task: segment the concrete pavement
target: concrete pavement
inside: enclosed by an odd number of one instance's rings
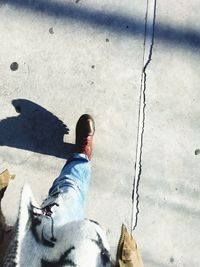
[[[65,150],[67,156],[73,148],[74,138],[74,129],[77,120],[82,113],[89,113],[94,116],[96,123],[96,133],[94,142],[93,177],[88,198],[87,216],[100,222],[106,230],[113,254],[116,248],[122,221],[130,228],[132,208],[131,199],[134,173],[140,82],[143,63],[143,47],[146,5],[147,1],[56,1],[16,1],[8,0],[0,5],[1,24],[0,63],[1,80],[0,85],[0,169],[9,168],[10,172],[16,174],[16,179],[10,184],[3,203],[3,208],[10,224],[16,219],[20,189],[25,181],[30,184],[38,203],[46,196],[49,187],[65,162]],[[149,267],[184,266],[198,266],[200,262],[198,258],[198,248],[200,241],[198,237],[199,203],[198,155],[199,139],[198,105],[199,95],[199,19],[196,10],[200,9],[198,1],[193,0],[189,3],[169,1],[157,3],[155,37],[152,60],[147,69],[145,123],[142,156],[142,170],[139,187],[139,211],[138,224],[134,233],[144,260],[144,265]]]

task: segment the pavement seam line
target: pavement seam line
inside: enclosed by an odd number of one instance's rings
[[[146,71],[148,66],[152,59],[152,56],[154,41],[155,17],[156,19],[156,0],[147,0],[147,4],[145,18],[145,31],[144,35],[143,54],[143,63],[141,76],[140,91],[139,105],[138,116],[138,122],[136,147],[135,166],[135,170],[133,183],[132,198],[132,204],[131,227],[131,234],[135,229],[138,223],[139,205],[139,187],[142,169],[142,159],[143,141],[145,122],[146,95],[147,75]]]

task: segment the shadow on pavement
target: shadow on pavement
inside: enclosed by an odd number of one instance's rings
[[[64,143],[63,140],[64,135],[69,133],[69,128],[65,124],[49,111],[37,104],[31,101],[24,99],[18,99],[12,101],[12,105],[14,106],[16,111],[20,115],[16,116],[7,118],[0,121],[0,146],[8,146],[35,152],[43,154],[55,156],[55,157],[67,159],[72,151],[73,151],[74,145],[69,143]]]
[[[45,15],[54,17],[59,18],[67,19],[68,21],[77,22],[81,23],[81,28],[83,24],[96,26],[100,28],[114,32],[121,35],[132,36],[139,35],[143,38],[144,33],[145,29],[145,18],[139,18],[127,16],[120,14],[114,13],[110,11],[106,11],[84,7],[80,6],[75,3],[71,3],[63,2],[55,0],[51,1],[47,0],[6,0],[3,4],[11,5],[18,9],[21,9],[33,12],[40,12]],[[172,26],[164,23],[156,23],[155,27],[156,33],[156,39],[165,43],[172,45],[174,45],[188,49],[189,47],[195,53],[199,52],[200,39],[200,35],[198,30],[189,27],[187,28],[181,28],[176,26]]]

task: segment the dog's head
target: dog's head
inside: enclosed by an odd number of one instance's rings
[[[93,221],[87,220],[69,222],[62,226],[58,227],[53,223],[53,218],[45,214],[43,209],[38,206],[33,197],[30,188],[25,185],[22,191],[18,217],[15,227],[14,237],[8,250],[5,258],[3,264],[4,267],[23,267],[27,266],[38,267],[72,266],[91,267],[111,267],[111,262],[108,244],[104,233],[99,225]]]

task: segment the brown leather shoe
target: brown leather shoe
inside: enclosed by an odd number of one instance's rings
[[[93,118],[89,115],[87,114],[83,114],[79,119],[76,126],[76,152],[86,154],[89,159],[90,160],[91,160],[92,152],[92,146],[93,136],[95,132],[95,126]]]

